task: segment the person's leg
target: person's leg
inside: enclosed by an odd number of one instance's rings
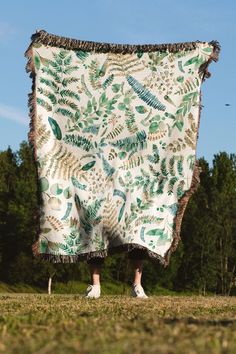
[[[135,249],[128,253],[128,257],[132,265],[134,272],[134,277],[132,285],[131,293],[131,297],[132,296],[140,298],[148,298],[141,284],[143,265],[143,261],[146,257],[146,253],[141,249]]]
[[[131,263],[132,268],[134,272],[133,285],[136,284],[141,284],[142,275],[143,265],[143,259],[145,259],[145,255],[143,250],[141,249],[134,249],[128,253],[128,257]]]
[[[104,259],[102,258],[94,258],[89,260],[88,259],[87,263],[89,266],[91,278],[91,284],[94,285],[100,285],[100,278],[103,262],[104,264]]]
[[[86,298],[98,298],[100,297],[101,289],[100,282],[100,278],[102,266],[104,262],[104,258],[97,257],[92,259],[87,260],[87,264],[89,265],[91,277],[91,284],[87,287],[85,295]]]
[[[143,260],[141,259],[131,259],[131,262],[134,272],[133,285],[138,284],[142,285],[141,284],[142,273],[143,265]]]
[[[99,264],[89,264],[91,279],[91,283],[92,285],[96,285],[100,284],[101,267],[101,265]]]

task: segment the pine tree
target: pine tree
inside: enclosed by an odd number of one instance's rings
[[[216,230],[216,226],[212,217],[210,199],[211,177],[211,172],[209,166],[205,158],[199,159],[199,164],[202,170],[200,177],[201,182],[199,188],[191,197],[188,203],[183,220],[181,233],[181,237],[184,245],[184,255],[182,263],[178,273],[179,285],[186,289],[197,290],[201,294],[206,294],[207,291],[214,291],[217,283],[217,266],[218,258],[216,248],[217,239],[215,234]]]
[[[223,151],[218,154],[214,155],[212,174],[211,206],[212,210],[212,216],[217,227],[216,234],[217,239],[218,261],[218,268],[219,279],[218,290],[224,295],[229,294],[231,281],[236,278],[235,263],[236,265],[236,237],[235,233],[236,227],[236,154],[231,154],[229,155]]]
[[[17,160],[16,155],[8,145],[7,150],[0,152],[0,275],[2,280],[6,280],[9,273],[9,269],[8,265],[10,260],[16,258],[17,251],[15,247],[17,228],[17,216],[14,211],[15,201],[15,190],[17,175]]]

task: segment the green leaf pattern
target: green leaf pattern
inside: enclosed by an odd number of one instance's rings
[[[196,157],[195,145],[197,137],[197,128],[200,98],[201,74],[198,70],[201,64],[209,60],[213,47],[210,43],[199,42],[195,49],[173,53],[165,52],[138,52],[126,57],[119,54],[88,52],[81,50],[70,50],[42,45],[33,47],[33,60],[36,77],[36,113],[50,132],[50,138],[38,147],[38,170],[42,197],[41,216],[40,252],[65,255],[73,255],[99,250],[132,242],[146,246],[149,250],[163,257],[170,247],[173,239],[174,220],[178,211],[179,199],[190,189]],[[36,134],[40,135],[40,125],[35,124]]]

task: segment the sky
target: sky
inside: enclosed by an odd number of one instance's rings
[[[159,0],[121,0],[117,1],[107,0],[100,0],[86,1],[76,0],[64,1],[60,0],[54,1],[42,0],[35,2],[26,0],[16,1],[9,0],[0,2],[0,150],[5,150],[9,146],[15,151],[19,149],[20,142],[27,139],[29,128],[28,94],[31,90],[31,79],[25,69],[27,60],[24,56],[25,51],[30,43],[30,37],[36,30],[41,29],[53,34],[84,40],[103,42],[134,44],[157,44],[200,40],[205,41],[217,40],[222,45],[218,63],[213,62],[208,66],[211,76],[202,83],[202,107],[197,150],[197,158],[204,157],[211,165],[214,155],[222,151],[229,153],[236,153],[236,141],[235,137],[236,127],[236,91],[235,87],[236,77],[236,67],[235,63],[236,53],[236,2],[232,0],[221,1],[217,0]]]

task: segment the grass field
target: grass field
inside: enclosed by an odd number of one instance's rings
[[[127,295],[103,295],[98,299],[85,299],[81,294],[73,295],[51,294],[18,294],[6,293],[0,295],[0,353],[32,353],[36,354],[57,353],[118,353],[186,353],[190,354],[199,353],[236,353],[236,298],[215,296],[151,296],[147,299],[132,298]]]

